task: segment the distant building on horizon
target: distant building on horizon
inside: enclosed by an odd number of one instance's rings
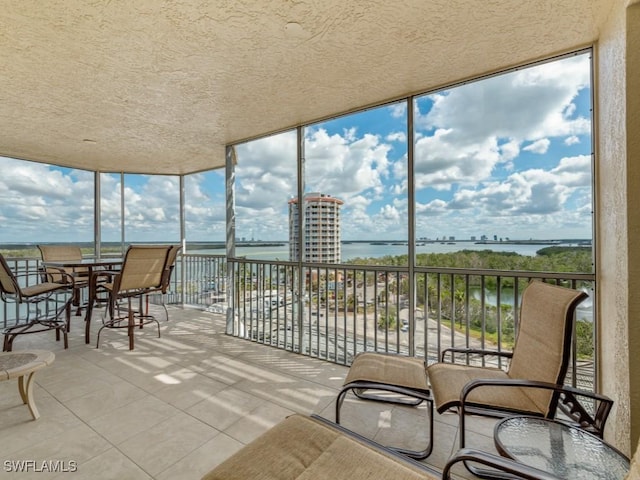
[[[304,250],[301,257],[299,249],[299,221],[300,209],[297,197],[289,201],[289,261],[296,261],[301,260],[306,262],[321,263],[341,263],[341,234],[340,211],[344,201],[319,192],[312,192],[304,195],[303,199],[304,217],[303,227],[304,231]]]

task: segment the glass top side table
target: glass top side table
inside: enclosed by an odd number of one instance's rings
[[[537,417],[516,416],[503,419],[496,424],[494,431],[495,446],[500,454],[530,466],[535,467],[566,479],[611,479],[621,480],[628,473],[630,464],[629,459],[616,449],[594,435],[574,426],[557,421]]]

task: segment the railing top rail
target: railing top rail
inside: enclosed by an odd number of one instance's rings
[[[507,277],[530,278],[559,279],[572,279],[590,281],[595,281],[595,273],[571,272],[558,272],[536,271],[481,269],[474,269],[447,267],[434,267],[416,266],[414,270],[421,273],[437,273],[448,274],[450,273],[462,275],[480,275],[497,277],[498,276]]]
[[[539,278],[553,280],[571,280],[595,281],[595,273],[573,272],[558,272],[536,271],[482,269],[447,267],[414,266],[414,272],[419,273],[452,274],[459,275],[523,278]],[[408,266],[388,265],[331,264],[321,263],[305,263],[301,264],[303,268],[313,269],[336,270],[359,270],[389,272],[409,272]],[[264,260],[245,258],[229,258],[228,261],[236,263],[249,263],[257,265],[272,265],[295,266],[299,264],[296,262],[277,260]]]

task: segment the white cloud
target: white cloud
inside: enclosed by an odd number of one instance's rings
[[[367,214],[366,208],[376,200],[382,199],[389,192],[386,184],[393,172],[394,164],[388,159],[392,148],[390,144],[383,142],[379,136],[368,133],[358,135],[356,127],[344,129],[341,134],[329,134],[325,128],[309,128],[306,133],[305,146],[305,192],[318,191],[340,199],[344,201],[345,234],[356,229],[372,230],[375,221],[373,214]],[[239,235],[245,234],[243,229],[252,228],[261,239],[282,239],[288,237],[287,208],[289,199],[297,197],[295,146],[296,137],[294,133],[280,135],[251,142],[238,147],[238,164],[236,170],[236,218]],[[393,208],[383,210],[386,214],[376,220],[387,223],[394,217]],[[402,133],[390,135],[395,140],[401,139]],[[268,218],[276,218],[272,223]]]
[[[590,225],[591,203],[591,163],[588,155],[561,158],[555,167],[548,170],[531,169],[513,173],[501,181],[490,181],[477,186],[457,190],[449,201],[439,200],[417,205],[419,235],[437,237],[432,232],[447,228],[452,223],[459,227],[458,231],[466,231],[468,236],[485,234],[490,227],[505,232],[504,236],[515,238],[557,238],[557,231],[568,232],[570,224],[578,236],[584,236],[584,227]],[[568,202],[573,198],[580,207],[569,209]]]
[[[459,136],[454,129],[439,129],[431,136],[417,140],[415,150],[416,163],[415,170],[415,183],[417,189],[429,187],[439,190],[449,190],[454,183],[473,184],[489,177],[495,165],[503,160],[502,153],[498,145],[496,137],[487,137],[475,144],[459,143]]]
[[[48,166],[43,164],[0,158],[3,175],[0,179],[0,216],[11,220],[11,228],[3,229],[0,235],[0,242],[46,241],[51,242],[92,242],[94,232],[94,173]],[[177,177],[140,175],[126,175],[125,201],[126,241],[155,241],[160,240],[174,241],[179,239],[179,186]],[[101,174],[101,228],[103,241],[120,241],[121,215],[120,174]],[[187,199],[191,199],[185,209],[188,221],[188,231],[196,236],[202,225],[209,227],[217,221],[222,222],[221,235],[215,239],[224,239],[225,209],[205,207],[206,197],[191,179],[196,177],[191,175],[187,180]]]
[[[389,142],[406,142],[407,138],[405,132],[392,132],[385,137],[385,140]]]
[[[520,151],[520,146],[517,141],[513,139],[509,141],[504,143],[499,146],[500,150],[501,157],[504,161],[508,162],[514,159],[519,155]]]
[[[384,205],[381,210],[380,212],[380,216],[386,220],[390,220],[394,222],[396,222],[400,220],[400,213],[396,208],[391,205]]]
[[[564,142],[567,146],[569,146],[580,143],[580,140],[578,136],[574,135],[567,137]]]
[[[531,153],[543,154],[547,152],[549,147],[550,143],[549,139],[545,138],[534,141],[525,147],[521,150],[533,152]]]
[[[424,135],[416,141],[416,188],[430,187],[447,191],[454,183],[471,184],[488,179],[499,164],[513,160],[522,144],[529,143],[524,149],[544,154],[549,147],[549,137],[572,136],[590,133],[590,119],[585,117],[576,117],[574,100],[580,91],[589,84],[588,58],[586,55],[549,63],[480,81],[428,96],[420,103],[431,108],[425,113],[417,109],[415,123]]]
[[[406,102],[399,102],[394,104],[393,104],[388,107],[389,108],[391,112],[391,116],[394,118],[404,118],[406,115],[407,106]]]

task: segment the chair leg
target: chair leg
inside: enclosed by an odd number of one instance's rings
[[[61,328],[63,332],[63,337],[64,349],[68,349],[68,333],[65,327],[63,325]]]
[[[166,294],[162,294],[161,297],[161,299],[162,305],[165,311],[166,319],[168,322],[169,320],[169,316],[167,307],[164,299],[165,295]]]
[[[127,330],[129,338],[129,350],[133,350],[134,348],[134,331],[135,321],[133,311],[131,307],[131,301],[129,300],[128,322],[128,326]]]
[[[71,312],[72,302],[73,301],[69,300],[64,308],[65,318],[61,323],[59,318],[61,310],[56,317],[52,322],[47,324],[55,328],[56,333],[56,341],[60,341],[60,333],[62,332],[63,337],[64,349],[68,349],[68,332],[70,328],[71,318]]]
[[[65,310],[66,324],[66,331],[69,332],[70,332],[71,320],[71,305],[69,304]]]
[[[9,333],[5,333],[4,336],[3,348],[3,352],[8,352],[12,351],[12,344],[14,336],[13,336]]]
[[[72,304],[75,308],[77,306],[75,315],[77,316],[81,316],[82,306],[82,296],[81,289],[79,288],[74,288],[73,293],[73,299]]]
[[[474,463],[465,460],[463,463],[466,469],[476,477],[491,480],[513,480],[519,478],[519,476],[515,476],[508,473],[486,468],[477,467]],[[459,410],[458,412],[459,416],[459,443],[460,449],[465,448],[466,440],[465,432],[466,432],[466,420],[467,413],[463,410]]]
[[[104,327],[105,329],[104,325],[98,330],[97,335],[96,348],[99,348],[100,341],[100,337],[101,331],[102,331]]]
[[[139,298],[139,329],[143,329],[144,323],[144,318],[148,313],[148,307],[147,305],[147,309],[143,311],[144,306],[143,303],[143,299],[144,295],[140,295]]]

